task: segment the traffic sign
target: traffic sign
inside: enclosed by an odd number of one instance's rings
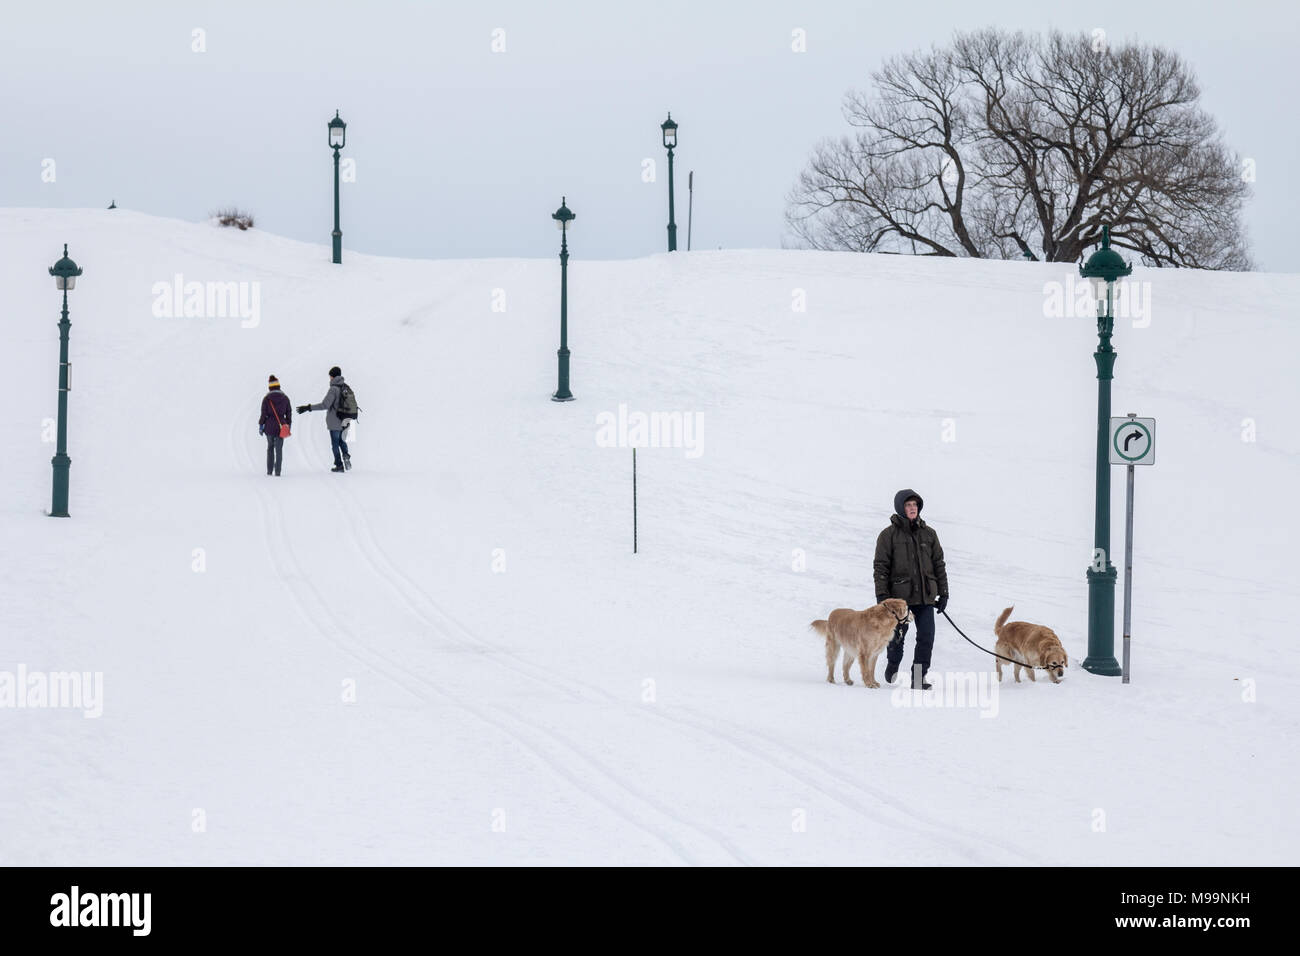
[[[1155,422],[1153,418],[1130,417],[1110,418],[1109,462],[1113,464],[1130,465],[1153,465],[1154,459]]]

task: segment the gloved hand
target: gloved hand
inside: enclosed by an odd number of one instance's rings
[[[300,414],[305,414],[311,410],[309,405],[301,405],[296,407],[296,412]]]
[[[265,428],[264,424],[259,424],[259,435],[264,435],[265,433]]]
[[[941,594],[937,602],[936,607],[937,612],[941,614],[945,611],[949,598],[947,594]]]

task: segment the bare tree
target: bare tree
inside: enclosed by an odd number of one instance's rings
[[[956,36],[948,47],[894,57],[872,74],[873,94],[850,92],[844,102],[845,117],[858,133],[819,144],[790,196],[787,220],[797,238],[812,248],[994,258],[1024,257],[1073,262],[1100,240],[1102,224],[1110,224],[1112,245],[1133,250],[1150,265],[1218,269],[1252,268],[1240,211],[1249,194],[1239,158],[1223,145],[1216,122],[1198,106],[1200,92],[1190,68],[1174,52],[1130,43],[1111,51],[1088,35],[1054,32],[1045,37],[988,29]]]

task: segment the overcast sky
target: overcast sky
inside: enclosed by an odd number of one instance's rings
[[[572,253],[587,258],[630,258],[666,248],[667,172],[659,127],[669,109],[680,125],[676,167],[680,248],[686,248],[688,170],[696,171],[693,248],[771,248],[782,244],[785,198],[815,142],[848,130],[839,107],[846,90],[865,87],[884,57],[948,41],[953,30],[993,25],[1027,30],[1104,28],[1110,37],[1170,46],[1190,61],[1203,87],[1202,105],[1219,121],[1229,146],[1256,161],[1258,179],[1245,216],[1258,264],[1268,271],[1300,272],[1300,243],[1292,219],[1300,204],[1294,166],[1300,147],[1295,111],[1300,4],[1249,2],[1210,6],[1161,1],[1054,4],[992,0],[983,3],[747,2],[360,2],[5,2],[0,31],[0,206],[119,206],[195,221],[225,203],[248,208],[267,231],[328,245],[332,226],[332,154],[326,145],[326,124],[337,108],[349,125],[345,156],[356,160],[356,182],[343,185],[344,248],[411,257],[543,256],[557,251],[551,215],[565,194],[577,215]],[[806,53],[791,51],[794,29],[806,30]],[[641,179],[646,158],[657,161],[657,182]],[[41,181],[46,159],[54,159],[55,182]],[[192,52],[195,29],[202,30],[207,52]]]

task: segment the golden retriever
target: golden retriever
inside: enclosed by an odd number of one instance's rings
[[[849,673],[853,660],[858,660],[861,676],[868,688],[877,688],[881,685],[875,680],[875,669],[878,656],[888,645],[897,626],[914,619],[905,600],[890,597],[881,603],[860,611],[844,608],[833,610],[825,620],[816,620],[811,623],[812,629],[825,637],[826,658],[828,670],[827,682],[834,683],[835,658],[843,647],[843,678],[845,684],[852,684]]]
[[[997,639],[994,649],[996,653],[1017,661],[1013,666],[1016,681],[1020,683],[1020,672],[1022,667],[1026,670],[1031,681],[1035,681],[1034,667],[1044,667],[1053,683],[1059,683],[1068,664],[1068,656],[1058,636],[1048,627],[1018,621],[1007,624],[1007,620],[1014,608],[1009,606],[1000,614],[993,628]],[[996,662],[997,676],[1001,682],[1003,661],[999,658]]]

